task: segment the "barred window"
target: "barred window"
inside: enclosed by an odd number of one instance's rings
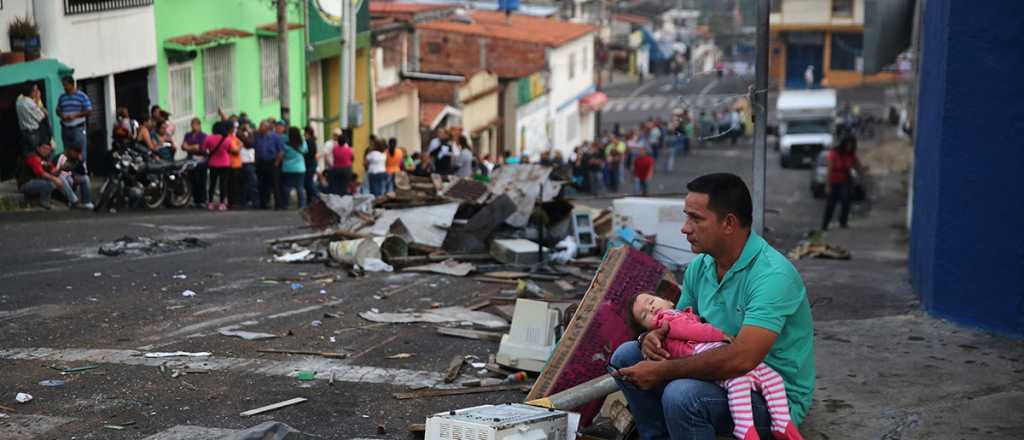
[[[190,129],[189,125],[191,120],[196,115],[193,103],[193,83],[192,76],[193,62],[172,64],[168,67],[169,83],[169,110],[175,129],[176,142],[180,143],[183,137]]]
[[[234,48],[234,44],[225,44],[203,50],[204,107],[207,116],[213,116],[217,114],[218,109],[222,109],[225,113],[232,113],[235,109],[235,102]]]
[[[261,57],[261,90],[263,102],[275,101],[279,99],[279,95],[280,85],[279,86],[280,74],[278,44],[278,39],[274,38],[259,38],[260,51]]]

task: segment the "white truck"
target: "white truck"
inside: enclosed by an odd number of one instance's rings
[[[778,96],[776,109],[777,113],[780,160],[780,165],[784,168],[809,165],[813,165],[821,152],[833,147],[837,102],[836,91],[832,89],[807,90],[781,91]]]

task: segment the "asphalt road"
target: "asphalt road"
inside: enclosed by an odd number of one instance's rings
[[[438,275],[410,274],[372,274],[356,280],[339,270],[315,265],[291,265],[269,262],[263,239],[305,232],[297,212],[164,210],[100,215],[81,212],[0,212],[0,352],[0,405],[17,406],[18,412],[0,420],[0,431],[19,439],[139,439],[188,427],[239,429],[274,419],[323,438],[409,438],[405,428],[433,413],[481,404],[523,400],[523,393],[511,392],[399,401],[391,396],[443,371],[453,356],[473,355],[485,360],[498,344],[437,336],[432,325],[372,325],[356,315],[374,307],[383,312],[428,308],[432,303],[465,306],[506,286]],[[905,279],[905,260],[888,258],[888,244],[880,248],[855,248],[858,258],[847,262],[804,260],[799,262],[818,321],[867,318],[900,314],[917,307]],[[787,250],[820,221],[822,202],[809,197],[809,170],[780,169],[775,151],[769,152],[766,236],[778,249]],[[652,193],[683,193],[687,181],[706,172],[730,171],[750,181],[751,161],[749,140],[734,145],[714,143],[677,159],[675,172],[656,171]],[[126,235],[173,239],[192,236],[209,242],[209,247],[156,255],[107,257],[97,254],[99,245]],[[882,195],[871,209],[856,209],[851,231],[886,239],[898,217],[898,200]],[[214,353],[210,359],[147,360],[136,355],[142,351],[179,351]],[[259,353],[265,348],[352,353],[346,360]],[[248,341],[220,335],[217,330],[228,326],[280,335],[276,340]],[[248,418],[238,416],[240,412],[296,397],[307,397],[309,402]],[[318,380],[302,382],[290,376],[299,369],[317,370]],[[52,367],[75,367],[95,363],[99,368],[63,375]],[[24,406],[13,403],[15,392],[30,392],[36,399]],[[610,205],[610,198],[580,198],[580,202],[599,207]],[[173,377],[173,370],[186,367],[207,372]],[[38,384],[47,379],[65,379],[65,386],[52,388]],[[564,297],[580,296],[587,285],[581,282]],[[340,377],[332,387],[325,376],[333,368]],[[125,425],[125,430],[111,430],[104,425]],[[197,293],[194,297],[181,296],[186,289]],[[384,300],[373,295],[396,292]],[[330,284],[314,280],[329,275]],[[412,357],[388,358],[406,352]]]
[[[671,77],[665,76],[654,77],[642,83],[621,84],[604,89],[610,100],[601,112],[601,129],[612,130],[617,123],[624,129],[629,129],[651,118],[671,119],[673,109],[688,108],[695,114],[702,110],[709,111],[721,110],[729,107],[737,98],[746,93],[749,85],[753,81],[752,77],[728,76],[719,79],[716,75],[699,75],[674,87]]]

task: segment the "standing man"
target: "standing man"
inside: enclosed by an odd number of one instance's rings
[[[82,161],[87,163],[88,153],[86,138],[86,118],[92,113],[92,103],[88,96],[78,89],[73,78],[66,75],[62,80],[65,93],[59,96],[57,112],[62,122],[62,138],[65,148],[78,147],[82,152]]]
[[[793,424],[800,425],[811,404],[815,380],[812,317],[803,281],[789,260],[751,230],[752,200],[745,184],[737,175],[721,173],[701,176],[689,183],[684,211],[686,219],[682,229],[697,256],[687,268],[677,309],[689,308],[734,339],[730,344],[686,358],[670,359],[663,343],[668,327],[643,333],[637,340],[624,343],[614,352],[610,364],[619,369],[614,375],[628,402],[642,439],[713,439],[731,434],[734,426],[726,390],[718,382],[746,374],[763,362],[777,371],[783,380]],[[765,399],[759,391],[752,394],[752,420],[761,438],[773,438]]]
[[[256,169],[258,179],[259,209],[269,209],[271,195],[279,194],[279,167],[284,155],[284,145],[283,138],[272,130],[269,122],[263,121],[253,139],[253,148],[255,149]],[[275,206],[280,203],[275,197]]]
[[[22,154],[29,154],[40,144],[50,142],[45,135],[47,131],[45,126],[47,114],[42,102],[40,89],[33,82],[26,82],[23,86],[21,93],[18,97],[15,105],[18,122],[22,137]]]

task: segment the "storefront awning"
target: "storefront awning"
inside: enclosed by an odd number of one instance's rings
[[[0,66],[0,86],[5,86],[22,83],[26,81],[35,81],[49,79],[53,79],[54,84],[58,84],[61,77],[72,75],[75,70],[54,59],[40,59],[38,60]]]
[[[240,29],[230,28],[221,28],[208,31],[201,34],[187,34],[169,38],[164,41],[164,49],[183,51],[192,51],[222,44],[233,39],[253,36],[255,34]]]
[[[606,94],[600,91],[596,91],[584,97],[579,100],[580,110],[585,113],[590,112],[596,112],[601,110],[608,102],[608,98]]]

